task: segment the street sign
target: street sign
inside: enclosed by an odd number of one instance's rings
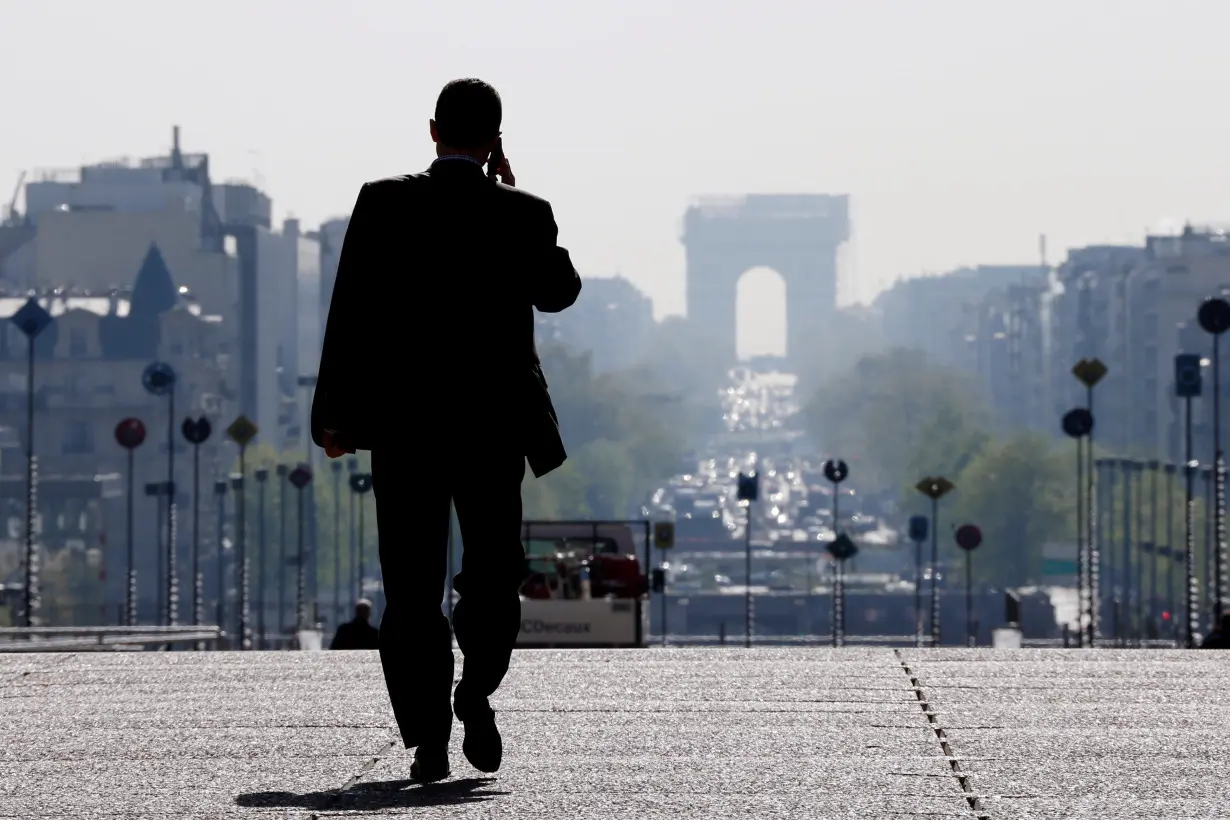
[[[955,533],[955,539],[958,546],[962,549],[968,551],[973,551],[982,543],[982,535],[980,529],[976,526],[969,523],[958,528]]]
[[[290,481],[296,488],[301,490],[311,481],[312,475],[310,470],[304,465],[300,465],[290,472],[288,477]]]
[[[146,483],[144,488],[146,497],[156,497],[162,494],[164,483],[162,482],[152,482],[150,483]]]
[[[668,549],[673,547],[674,539],[674,522],[661,521],[653,523],[653,541],[655,546],[660,549]]]
[[[1220,335],[1230,329],[1230,304],[1224,299],[1217,297],[1206,298],[1198,310],[1197,318],[1200,325],[1206,332],[1215,335]]]
[[[372,478],[370,473],[353,473],[349,479],[349,485],[351,490],[359,494],[363,494],[369,491],[372,486]]]
[[[1089,388],[1094,387],[1108,372],[1107,366],[1097,358],[1089,359],[1082,358],[1072,367],[1071,373],[1083,384]]]
[[[229,438],[241,447],[244,447],[253,440],[258,433],[259,429],[256,424],[251,421],[244,415],[241,415],[233,421],[226,431]]]
[[[910,517],[908,524],[908,536],[911,541],[922,542],[927,539],[929,527],[929,520],[926,516],[920,515],[915,515]]]
[[[39,304],[35,298],[31,297],[23,306],[12,315],[10,319],[28,339],[33,340],[53,321],[49,312]]]
[[[212,426],[208,419],[204,417],[197,418],[199,419],[186,418],[182,424],[181,431],[185,439],[190,443],[197,445],[201,444],[208,440],[212,432]]]
[[[855,556],[859,550],[856,545],[847,534],[843,532],[837,535],[832,542],[829,543],[826,549],[832,557],[838,561],[844,561]]]
[[[1092,431],[1094,424],[1093,416],[1087,408],[1075,408],[1064,415],[1061,422],[1065,434],[1073,438],[1079,438],[1089,435]]]
[[[133,417],[123,419],[117,424],[114,434],[117,442],[125,449],[132,450],[140,446],[146,438],[146,428],[141,420]]]
[[[164,362],[153,362],[145,368],[142,374],[142,383],[147,392],[156,396],[166,395],[173,390],[176,379],[175,371],[170,365]]]
[[[847,464],[842,460],[826,460],[822,467],[825,477],[832,483],[838,484],[845,480],[849,472]]]
[[[1177,354],[1174,359],[1175,371],[1175,395],[1179,398],[1185,398],[1200,397],[1202,390],[1202,383],[1200,361],[1200,356],[1195,354]]]
[[[737,478],[737,500],[752,502],[758,500],[758,473],[745,474],[740,472]]]
[[[228,486],[226,481],[222,480],[218,480],[214,482],[214,490],[215,494],[220,496],[225,495]]]
[[[257,481],[263,483],[269,478],[269,470],[266,468],[259,468],[254,471],[254,476]]]
[[[938,500],[951,491],[955,489],[955,485],[944,477],[925,477],[914,486],[919,492],[934,500]]]

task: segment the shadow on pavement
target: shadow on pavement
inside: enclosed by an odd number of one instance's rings
[[[355,811],[414,807],[458,805],[485,801],[511,792],[486,790],[495,782],[495,778],[465,778],[421,785],[411,780],[396,780],[360,783],[344,791],[333,790],[298,794],[272,791],[247,793],[236,796],[236,804],[243,807],[277,807],[316,810],[350,810]]]

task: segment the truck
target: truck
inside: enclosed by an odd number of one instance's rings
[[[526,577],[521,588],[521,623],[516,646],[520,648],[621,648],[644,647],[649,629],[648,584],[639,559],[634,528],[644,527],[644,541],[648,543],[649,522],[607,521],[523,521],[521,535],[526,554]]]

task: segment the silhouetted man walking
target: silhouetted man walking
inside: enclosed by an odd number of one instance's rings
[[[454,712],[465,727],[463,753],[478,770],[493,773],[500,765],[503,745],[488,701],[506,674],[520,625],[519,586],[524,576],[520,487],[527,462],[538,477],[561,465],[566,457],[534,342],[534,309],[556,313],[574,304],[582,284],[566,250],[557,246],[557,227],[548,202],[515,189],[512,171],[501,150],[501,98],[490,85],[472,78],[449,82],[439,95],[430,129],[438,157],[426,172],[370,182],[360,190],[343,243],[327,324],[312,411],[313,439],[332,456],[370,448],[386,606],[380,627],[380,653],[391,704],[406,748],[417,748],[411,775],[427,782],[449,776],[447,746]],[[465,545],[452,624],[465,662],[450,712],[453,657],[449,625],[441,605],[446,568],[450,502],[455,506]],[[483,171],[498,171],[499,183]]]
[[[339,625],[330,646],[330,650],[368,650],[379,649],[378,629],[370,624],[370,619],[372,612],[372,604],[370,600],[363,598],[356,602],[354,619]]]

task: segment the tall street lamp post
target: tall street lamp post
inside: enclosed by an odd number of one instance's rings
[[[1199,308],[1197,318],[1202,328],[1212,336],[1213,426],[1215,487],[1215,502],[1213,507],[1215,539],[1215,559],[1213,563],[1213,624],[1220,624],[1225,607],[1227,546],[1225,519],[1226,491],[1225,487],[1226,471],[1221,440],[1220,411],[1220,375],[1219,342],[1220,336],[1230,329],[1230,302],[1220,297],[1214,297],[1205,300]]]
[[[28,627],[37,626],[39,622],[38,613],[41,607],[39,560],[35,543],[35,529],[37,513],[37,463],[34,444],[34,424],[35,414],[34,381],[36,338],[54,321],[51,315],[32,295],[23,306],[12,315],[11,320],[27,338],[27,373],[26,464],[26,488],[23,615],[24,625]]]

